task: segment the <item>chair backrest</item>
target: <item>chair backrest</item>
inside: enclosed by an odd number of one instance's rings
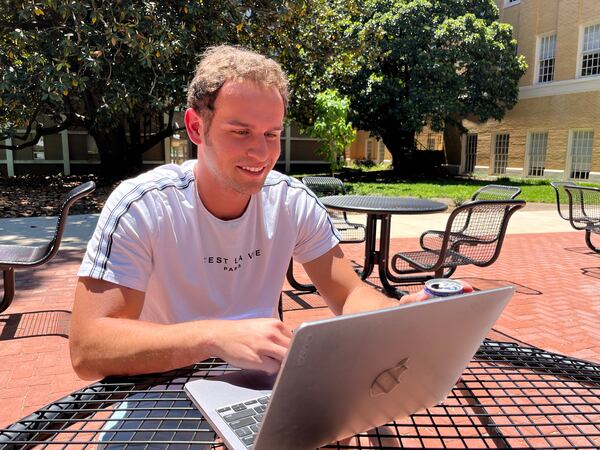
[[[458,207],[450,214],[442,242],[442,248],[451,253],[455,253],[468,259],[470,263],[479,266],[486,266],[492,264],[498,257],[501,249],[510,217],[518,210],[525,206],[526,202],[522,200],[477,200],[468,202]]]
[[[600,224],[600,189],[592,187],[575,185],[564,185],[564,189],[568,197],[568,217],[572,226],[577,229],[584,229],[589,226],[595,226]]]
[[[521,189],[516,186],[499,185],[495,184],[490,184],[480,188],[472,195],[471,200],[510,200],[515,198],[521,193]]]
[[[72,189],[67,195],[63,203],[58,210],[58,218],[54,235],[51,241],[45,245],[44,251],[39,259],[27,265],[30,266],[35,266],[40,265],[46,262],[54,256],[58,252],[66,224],[69,209],[76,201],[88,195],[95,190],[96,186],[93,181],[89,181]]]
[[[342,195],[346,193],[343,181],[335,177],[321,176],[306,176],[302,178],[303,185],[305,185],[318,196],[338,195]]]
[[[574,182],[570,181],[554,181],[549,184],[554,188],[556,200],[557,210],[560,217],[565,220],[570,220],[569,213],[569,200],[567,192],[565,191],[565,187],[569,187],[578,186],[578,184]]]

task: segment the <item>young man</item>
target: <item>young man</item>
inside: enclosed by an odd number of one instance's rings
[[[292,332],[274,316],[290,257],[302,263],[312,281],[335,314],[392,306],[398,304],[360,281],[338,245],[339,239],[321,203],[300,182],[272,170],[280,154],[280,136],[288,100],[287,78],[277,63],[253,52],[228,46],[209,49],[203,56],[189,90],[185,120],[189,138],[198,146],[198,159],[180,165],[166,165],[122,183],[107,201],[79,272],[70,335],[71,360],[78,375],[90,379],[117,374],[134,374],[170,370],[214,355],[238,367],[277,372],[288,347]],[[402,298],[403,303],[427,298],[423,293]]]

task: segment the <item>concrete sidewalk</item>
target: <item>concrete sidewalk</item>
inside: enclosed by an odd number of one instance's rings
[[[511,219],[508,229],[508,234],[521,234],[563,232],[574,231],[568,222],[560,218],[554,204],[528,204],[521,210],[516,212]],[[36,217],[32,218],[20,218],[0,219],[0,244],[36,245],[51,239],[55,229],[56,217]],[[392,215],[391,238],[418,237],[424,231],[430,229],[444,230],[450,212],[420,215]],[[69,216],[61,245],[61,250],[80,250],[85,248],[94,230],[99,214],[88,214],[86,215],[73,215]],[[366,224],[366,215],[360,214],[350,214],[349,221]]]
[[[37,245],[44,243],[51,239],[55,230],[57,219],[56,217],[33,217],[29,218],[8,218],[0,219],[0,244]],[[61,250],[78,250],[85,249],[87,243],[92,235],[98,219],[99,214],[87,214],[83,215],[70,215],[67,220],[66,228],[60,245]]]
[[[568,222],[560,218],[554,204],[545,204],[533,203],[527,205],[512,216],[509,223],[507,234],[521,234],[566,232],[575,231]],[[450,212],[416,215],[392,215],[391,238],[419,237],[423,231],[431,229],[444,230]],[[348,216],[350,222],[366,224],[366,215],[358,214],[352,214]]]

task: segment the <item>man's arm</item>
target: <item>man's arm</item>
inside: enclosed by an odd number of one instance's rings
[[[105,281],[81,276],[76,289],[70,332],[70,347],[72,364],[78,375],[86,379],[100,378],[109,375],[126,375],[164,371],[192,364],[215,355],[238,367],[261,370],[271,373],[277,372],[289,345],[292,333],[277,319],[213,320],[193,321],[168,325],[152,323],[139,320],[144,300],[144,293]]]
[[[422,292],[403,296],[400,300],[392,299],[388,297],[361,281],[352,268],[350,262],[345,258],[339,244],[325,254],[303,265],[305,270],[332,311],[336,314],[343,314],[395,306],[399,304],[419,301],[427,299],[428,295]]]

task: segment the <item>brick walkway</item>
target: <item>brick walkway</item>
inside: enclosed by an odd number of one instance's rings
[[[501,256],[493,266],[487,268],[465,267],[458,269],[453,277],[464,279],[480,290],[509,284],[517,287],[517,293],[495,327],[495,337],[506,335],[507,339],[515,339],[553,351],[600,363],[600,255],[592,253],[585,246],[581,232],[538,234],[515,234],[507,236]],[[12,306],[0,316],[0,427],[4,427],[50,402],[64,396],[89,383],[77,378],[70,367],[67,336],[77,268],[82,255],[80,251],[62,251],[51,263],[36,270],[17,272],[17,292]],[[300,322],[330,315],[321,298],[313,294],[297,294],[286,285],[284,291],[285,320],[293,325]],[[398,238],[392,240],[392,250],[412,250],[417,242],[416,238]],[[343,247],[348,256],[358,264],[362,264],[363,247],[360,243]],[[298,279],[303,280],[302,270],[297,268]]]

